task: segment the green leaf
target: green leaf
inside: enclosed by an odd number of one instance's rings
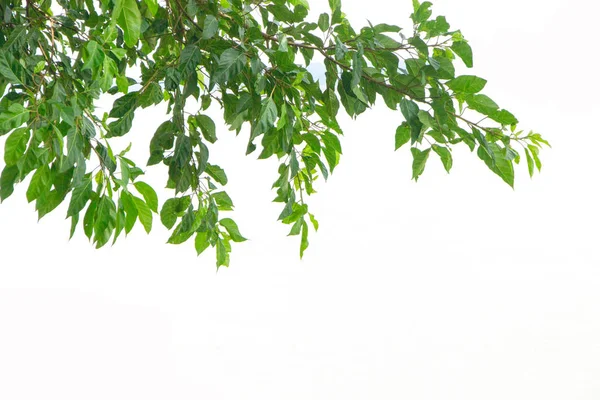
[[[259,122],[262,132],[265,132],[272,127],[273,127],[278,115],[277,107],[274,101],[269,97],[263,101],[260,114]]]
[[[115,7],[113,14],[113,18],[116,18],[116,22],[122,29],[125,42],[127,46],[134,47],[137,43],[140,37],[142,18],[136,0],[116,0]]]
[[[421,23],[425,21],[432,15],[432,11],[430,9],[432,5],[432,3],[428,1],[422,3],[412,16],[412,19],[415,24],[417,24]]]
[[[15,165],[10,166],[5,166],[0,176],[0,202],[4,201],[7,198],[13,193],[14,189],[14,185],[19,175],[19,168]]]
[[[116,225],[116,206],[110,197],[104,196],[101,197],[96,210],[93,228],[94,236],[93,242],[96,244],[96,248],[99,248],[105,245],[109,240]]]
[[[71,199],[68,208],[67,213],[67,217],[72,217],[77,215],[84,209],[86,204],[91,197],[93,192],[91,174],[86,174],[84,178],[73,190],[71,195]]]
[[[535,164],[539,172],[541,172],[542,165],[541,161],[538,156],[539,150],[536,146],[530,145],[527,146],[527,147],[530,151]]]
[[[339,9],[341,9],[341,0],[328,0],[331,11],[334,12]]]
[[[209,234],[205,231],[201,232],[196,233],[195,241],[195,248],[197,252],[198,256],[199,255],[210,246],[210,242],[208,239]]]
[[[142,181],[138,181],[134,183],[136,189],[143,197],[149,208],[156,213],[158,212],[158,199],[157,195],[155,191],[151,186],[146,183]]]
[[[189,164],[192,156],[192,150],[190,138],[187,136],[182,135],[177,138],[173,159],[171,166],[175,166],[175,167],[180,169]]]
[[[157,0],[144,0],[149,12],[150,12],[152,16],[155,16],[158,10],[158,4]]]
[[[106,167],[113,174],[116,170],[116,163],[113,156],[109,152],[105,146],[100,143],[98,143],[95,148],[98,155],[101,161],[103,166]]]
[[[97,71],[103,64],[104,59],[105,55],[101,47],[96,41],[92,40],[87,43],[86,48],[86,55],[84,64],[81,70],[90,69],[93,71]]]
[[[318,222],[314,216],[313,214],[309,213],[309,217],[315,231],[318,231],[319,227],[319,223]]]
[[[217,19],[212,15],[208,14],[205,18],[202,36],[203,39],[209,39],[213,37],[217,32],[219,28],[219,23]]]
[[[318,25],[320,29],[322,32],[326,32],[329,28],[329,15],[326,13],[321,13],[318,20]]]
[[[228,181],[227,177],[224,170],[220,167],[217,165],[215,165],[207,163],[206,169],[205,172],[219,183],[222,185],[226,185]]]
[[[476,76],[468,75],[463,75],[451,80],[446,83],[449,88],[455,92],[459,93],[468,94],[474,94],[480,92],[485,86],[487,82],[485,79],[480,78]]]
[[[98,199],[96,198],[91,201],[88,207],[84,216],[83,225],[85,235],[90,239],[93,233],[95,216],[96,215],[96,211],[98,204]]]
[[[218,192],[211,194],[212,197],[215,201],[217,205],[219,210],[230,211],[228,210],[233,210],[234,205],[232,200],[228,194],[224,191],[220,191],[222,192]]]
[[[8,131],[12,129],[18,128],[29,120],[29,111],[19,103],[13,103],[4,111],[0,111],[0,137],[3,133],[1,131],[3,130]]]
[[[199,47],[194,44],[188,44],[183,50],[180,55],[179,64],[178,68],[181,73],[185,75],[193,74],[195,80],[196,76],[195,74],[196,68],[200,62],[201,58],[201,53]]]
[[[42,194],[49,191],[51,184],[51,175],[50,168],[46,165],[42,165],[39,169],[38,168],[32,177],[30,184],[26,193],[26,197],[29,203],[30,202],[38,198]]]
[[[300,258],[302,258],[306,249],[307,249],[309,245],[308,238],[308,227],[307,223],[303,220],[302,226],[301,237],[300,254]]]
[[[490,114],[490,118],[502,124],[503,125],[514,125],[518,123],[519,122],[515,116],[507,110],[502,109],[497,111]]]
[[[26,75],[30,75],[23,67],[14,57],[10,52],[6,51],[0,51],[0,76],[2,76],[9,82],[13,84],[24,84],[25,82]]]
[[[231,48],[224,51],[221,55],[219,59],[218,67],[213,75],[213,79],[217,82],[224,83],[237,76],[241,71],[246,61],[246,57],[244,53],[235,49]]]
[[[453,162],[451,153],[449,149],[447,147],[441,146],[434,144],[432,147],[434,151],[434,152],[438,154],[444,166],[445,170],[449,173],[452,167]]]
[[[234,242],[242,242],[248,240],[242,236],[236,223],[236,222],[229,218],[224,218],[219,221],[220,225],[224,227],[227,231]]]
[[[104,196],[101,197],[96,210],[93,227],[94,237],[93,241],[96,245],[96,249],[105,245],[109,240],[116,225],[116,206],[110,197]]]
[[[462,60],[468,68],[473,68],[473,57],[472,50],[469,44],[465,41],[459,41],[452,44],[451,48]]]
[[[182,217],[185,213],[191,203],[191,199],[188,195],[180,198],[175,198],[169,199],[164,203],[160,213],[160,217],[161,221],[166,228],[171,229],[174,225],[178,217]]]
[[[216,251],[217,261],[217,269],[221,266],[228,266],[229,257],[228,256],[228,250],[225,241],[219,238],[217,241]]]
[[[27,147],[27,143],[30,137],[30,130],[23,128],[14,130],[12,134],[6,139],[4,151],[4,160],[7,166],[13,165],[17,163],[24,155]]]
[[[466,98],[466,102],[471,109],[479,112],[485,115],[489,115],[495,112],[499,107],[494,101],[487,96],[482,94],[474,94],[476,95],[471,95]]]
[[[528,149],[526,147],[525,149],[526,158],[527,160],[528,170],[530,177],[533,177],[534,171],[534,161]]]
[[[489,169],[502,178],[509,185],[514,188],[514,170],[512,161],[505,158],[502,149],[495,143],[490,143],[489,145],[492,151],[493,159],[482,146],[479,147],[477,153],[480,158],[485,162]]]
[[[131,196],[138,212],[138,217],[146,232],[150,233],[152,226],[152,212],[149,206],[142,199],[135,196]]]
[[[414,143],[419,139],[421,132],[422,124],[418,116],[419,108],[417,104],[411,100],[403,98],[400,102],[401,111],[411,129],[411,142]]]
[[[413,157],[412,169],[413,171],[413,180],[418,181],[419,176],[424,172],[425,166],[431,149],[430,148],[426,150],[422,151],[412,146],[411,151]]]
[[[217,139],[216,132],[216,127],[214,122],[209,116],[201,114],[196,116],[196,121],[202,132],[205,139],[211,143],[215,143]]]

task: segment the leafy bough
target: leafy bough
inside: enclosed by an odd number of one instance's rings
[[[258,152],[258,159],[278,158],[279,166],[273,188],[282,207],[279,220],[290,225],[290,235],[300,235],[300,257],[308,246],[309,227],[319,229],[306,201],[318,176],[327,179],[337,166],[342,152],[338,115],[342,107],[351,118],[360,115],[381,100],[403,120],[395,131],[395,147],[411,146],[413,179],[420,178],[433,152],[449,173],[453,165],[452,148],[464,144],[509,186],[514,186],[514,167],[524,154],[530,176],[541,167],[538,150],[547,143],[538,133],[519,131],[516,117],[482,93],[487,81],[474,75],[456,75],[454,64],[459,60],[470,68],[474,65],[471,47],[459,31],[451,29],[444,16],[433,17],[430,2],[413,1],[412,30],[410,37],[398,26],[387,24],[368,25],[356,31],[342,13],[340,0],[329,0],[330,12],[321,14],[316,22],[309,22],[307,0],[242,1],[238,0],[145,0],[59,1],[25,2],[0,2],[0,136],[4,136],[4,167],[0,176],[0,201],[12,195],[15,184],[29,179],[26,200],[34,202],[40,219],[68,199],[67,217],[71,218],[71,236],[79,226],[98,248],[130,232],[138,222],[150,233],[155,214],[171,233],[168,243],[178,244],[193,239],[198,255],[210,247],[216,247],[217,267],[228,266],[232,242],[246,241],[233,218],[224,215],[233,210],[233,201],[224,189],[228,182],[226,171],[210,160],[210,147],[218,138],[218,127],[207,111],[221,108],[225,125],[238,134],[243,130],[249,132],[247,154]],[[163,165],[168,169],[167,188],[174,192],[161,206],[156,191],[141,179],[145,172],[128,155],[129,147],[117,152],[114,138],[125,136],[134,129],[136,110],[166,104],[169,118],[159,125],[150,142],[148,166]],[[102,115],[94,107],[103,95],[115,96],[111,111]],[[324,79],[315,79],[308,68],[318,62],[325,66]]]

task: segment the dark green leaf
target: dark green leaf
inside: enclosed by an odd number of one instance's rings
[[[71,195],[71,199],[68,208],[67,213],[67,217],[72,217],[78,215],[85,207],[85,206],[90,199],[92,195],[93,191],[91,175],[87,174],[83,180],[74,188]]]
[[[209,39],[213,37],[217,32],[219,28],[219,23],[217,19],[212,15],[208,14],[205,18],[203,31],[202,34],[202,38],[205,39]]]
[[[229,81],[240,73],[246,61],[246,57],[244,53],[235,49],[231,48],[224,51],[219,59],[219,63],[213,77],[216,82],[223,83]]]
[[[227,177],[224,170],[220,167],[217,165],[215,165],[207,163],[206,169],[205,172],[219,183],[222,185],[226,185],[228,181]]]

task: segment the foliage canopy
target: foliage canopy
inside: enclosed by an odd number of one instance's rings
[[[452,30],[444,16],[433,17],[431,3],[414,0],[411,33],[391,24],[368,25],[356,30],[342,12],[340,0],[328,0],[331,12],[321,14],[316,22],[309,21],[307,0],[139,0],[0,1],[0,136],[4,136],[4,164],[0,178],[0,201],[12,195],[15,185],[30,176],[26,198],[34,203],[40,218],[68,200],[67,217],[71,218],[71,237],[80,224],[85,234],[98,248],[130,232],[137,222],[150,233],[155,213],[172,233],[167,242],[177,244],[193,239],[199,255],[210,246],[216,247],[217,267],[229,264],[230,243],[245,241],[234,220],[221,214],[233,210],[233,201],[224,189],[227,182],[226,172],[210,160],[209,148],[218,139],[216,123],[205,112],[211,107],[220,107],[226,127],[239,134],[243,127],[249,127],[247,153],[257,153],[259,159],[274,157],[281,161],[273,187],[282,209],[279,219],[292,227],[289,235],[300,235],[300,256],[308,246],[309,225],[319,228],[305,201],[317,177],[328,178],[340,160],[342,130],[336,117],[342,108],[352,118],[366,111],[380,99],[403,120],[395,132],[396,149],[408,145],[413,158],[413,178],[417,181],[432,153],[440,159],[448,173],[452,166],[452,146],[465,144],[496,174],[513,187],[514,165],[520,162],[520,149],[525,155],[530,175],[541,168],[538,152],[545,140],[538,134],[518,131],[516,117],[482,93],[487,81],[474,75],[455,76],[455,62],[473,66],[472,49],[459,30]],[[155,190],[141,179],[144,170],[127,156],[129,148],[115,150],[112,138],[125,136],[133,130],[136,110],[163,103],[168,105],[168,119],[158,126],[150,142],[148,166],[161,164],[168,168],[168,186],[173,196],[160,205]],[[111,111],[100,116],[95,107],[101,96],[114,96]],[[321,62],[326,70],[324,79],[316,79],[307,67]]]

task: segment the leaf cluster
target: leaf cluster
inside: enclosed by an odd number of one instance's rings
[[[413,158],[413,179],[420,178],[433,151],[449,173],[453,165],[452,150],[455,145],[466,144],[490,169],[512,187],[514,183],[514,164],[520,163],[519,145],[525,154],[530,175],[541,168],[538,149],[547,142],[537,133],[524,134],[517,127],[518,119],[482,93],[487,81],[474,75],[456,75],[455,62],[473,67],[473,54],[468,41],[441,16],[433,17],[431,3],[414,0],[411,32],[390,24],[368,25],[356,30],[343,14],[340,0],[329,0],[330,12],[321,14],[316,22],[309,21],[307,0],[244,1],[240,0],[60,0],[0,2],[0,136],[5,136],[4,167],[0,176],[0,201],[13,194],[14,185],[30,177],[26,200],[34,202],[40,219],[67,200],[72,236],[79,225],[97,248],[131,231],[138,222],[149,233],[156,215],[171,233],[168,243],[180,244],[193,238],[198,255],[209,247],[216,248],[217,267],[228,266],[232,243],[245,241],[234,219],[223,214],[233,210],[233,202],[226,191],[227,173],[210,159],[210,148],[224,127],[237,134],[248,129],[247,154],[255,153],[259,159],[278,158],[279,165],[273,186],[282,209],[278,219],[290,226],[290,235],[300,237],[300,256],[307,249],[309,229],[319,227],[306,202],[317,179],[328,179],[340,160],[342,131],[338,119],[341,109],[354,118],[372,108],[378,100],[397,113],[400,122],[395,134],[396,149],[408,144]],[[126,136],[134,129],[135,111],[166,103],[170,116],[153,133],[146,166],[162,165],[168,170],[167,188],[173,193],[161,206],[156,191],[141,179],[145,171],[126,155],[130,148],[115,151],[113,138]],[[94,107],[104,94],[116,96],[111,111],[100,116]],[[207,110],[220,108],[226,127],[217,126]],[[325,78],[314,77],[308,67],[319,62],[325,66]]]

